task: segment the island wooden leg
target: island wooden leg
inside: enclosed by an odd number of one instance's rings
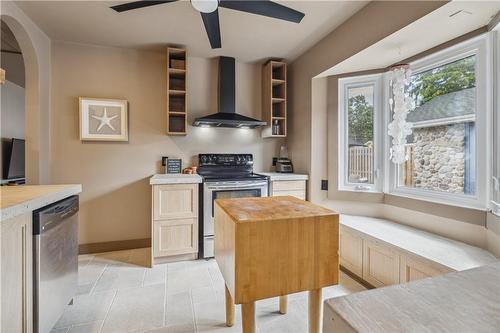
[[[234,324],[234,316],[235,308],[233,300],[227,286],[225,286],[225,298],[226,318],[226,325],[231,328]]]
[[[320,333],[321,315],[322,293],[322,289],[309,290],[309,333]]]
[[[285,296],[280,296],[279,301],[279,312],[282,314],[286,314],[287,312],[288,299],[288,295],[283,295]]]
[[[255,320],[255,302],[252,302],[248,303],[242,304],[242,319],[243,333],[255,333],[256,329]]]

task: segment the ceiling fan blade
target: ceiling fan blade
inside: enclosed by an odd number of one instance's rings
[[[179,0],[165,0],[163,1],[138,1],[130,2],[110,7],[112,9],[118,12],[122,12],[151,6],[167,3],[178,1]]]
[[[213,12],[209,13],[200,13],[209,39],[212,49],[221,48],[221,40],[219,20],[218,9]]]
[[[222,7],[226,8],[255,14],[274,18],[288,21],[296,23],[299,23],[305,15],[305,14],[290,8],[274,2],[267,0],[252,1],[244,0],[219,0],[219,7]]]

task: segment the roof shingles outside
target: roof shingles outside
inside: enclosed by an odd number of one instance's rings
[[[422,105],[416,108],[407,115],[407,122],[416,123],[423,121],[436,120],[475,114],[475,101],[476,95],[475,88],[469,88],[436,97]]]

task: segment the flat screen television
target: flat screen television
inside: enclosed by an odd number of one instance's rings
[[[10,156],[8,160],[6,176],[7,179],[14,179],[25,178],[25,140],[13,138],[11,144]]]

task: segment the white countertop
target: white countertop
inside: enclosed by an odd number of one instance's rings
[[[0,219],[1,221],[9,219],[25,213],[31,211],[38,209],[68,197],[82,192],[82,184],[72,184],[70,185],[32,185],[10,186],[4,186],[0,187],[1,204],[0,213]]]
[[[429,278],[413,282],[365,291],[345,296],[333,298],[326,301],[324,310],[325,322],[324,332],[333,333],[335,328],[328,323],[343,323],[343,327],[350,327],[353,332],[465,332],[498,332],[499,327],[500,301],[499,283],[500,279],[500,263],[496,263],[460,272],[456,272],[433,278]]]
[[[308,180],[308,175],[306,174],[287,173],[269,172],[257,172],[257,173],[262,175],[269,176],[271,181],[284,181],[303,180]]]
[[[202,183],[202,177],[196,174],[154,174],[150,179],[150,185],[174,184],[185,184]]]

